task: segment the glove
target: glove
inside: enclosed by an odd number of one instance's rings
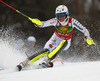
[[[90,36],[85,36],[87,44],[90,45],[94,44],[95,45],[96,45],[93,40]]]
[[[34,23],[40,26],[42,25],[42,22],[38,19],[33,19],[29,17],[28,19],[32,21]]]

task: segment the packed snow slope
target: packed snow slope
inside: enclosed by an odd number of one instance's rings
[[[65,63],[64,65],[60,66],[54,66],[53,68],[37,69],[26,70],[18,72],[2,72],[1,70],[0,75],[0,81],[100,81],[100,62],[81,62],[79,63]]]
[[[61,62],[54,63],[54,67],[52,68],[36,69],[35,70],[33,65],[31,68],[31,69],[26,70],[22,71],[18,72],[20,71],[15,71],[15,69],[16,65],[20,63],[22,61],[26,59],[26,58],[25,54],[23,54],[17,51],[11,46],[10,47],[9,42],[0,40],[0,66],[1,66],[0,68],[4,70],[0,70],[0,81],[100,81],[100,63],[99,61],[93,62],[73,62],[75,63],[64,62],[64,64],[59,63]]]

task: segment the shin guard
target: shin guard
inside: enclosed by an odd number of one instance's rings
[[[27,59],[31,61],[28,62],[29,65],[40,58],[48,54],[49,52],[49,50],[48,49],[44,49],[34,54]]]
[[[65,48],[68,43],[67,44],[67,40],[63,40],[53,51],[48,54],[48,58],[51,60],[52,60]]]

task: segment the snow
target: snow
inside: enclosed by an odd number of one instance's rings
[[[8,69],[16,67],[15,66],[26,58],[26,56],[21,53],[21,54],[10,46],[8,45],[10,44],[5,43],[1,43],[0,46],[0,67],[1,65],[3,69]]]
[[[100,63],[99,61],[93,62],[73,62],[75,63],[68,62],[64,62],[63,66],[61,63],[57,62],[53,65],[56,65],[52,68],[36,69],[30,69],[22,71],[16,71],[16,65],[20,63],[20,62],[26,58],[26,57],[19,53],[14,50],[13,49],[13,48],[6,43],[2,43],[1,41],[0,46],[0,63],[1,69],[3,68],[4,70],[0,70],[0,81],[100,81]],[[31,67],[31,68],[35,68],[33,67],[35,66]]]
[[[4,72],[1,71],[0,74],[0,81],[33,81],[31,80],[36,81],[100,81],[100,62],[80,62],[78,63],[65,63],[64,65],[56,66],[52,67],[54,68],[37,69],[26,70],[18,72],[7,72],[6,74],[6,71]]]

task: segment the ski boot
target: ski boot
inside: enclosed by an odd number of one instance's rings
[[[50,62],[44,62],[38,65],[44,68],[54,67],[53,66],[53,62],[49,61]]]
[[[18,65],[17,66],[18,71],[20,71],[25,67],[27,66],[28,60],[27,58],[26,60],[22,62]]]

